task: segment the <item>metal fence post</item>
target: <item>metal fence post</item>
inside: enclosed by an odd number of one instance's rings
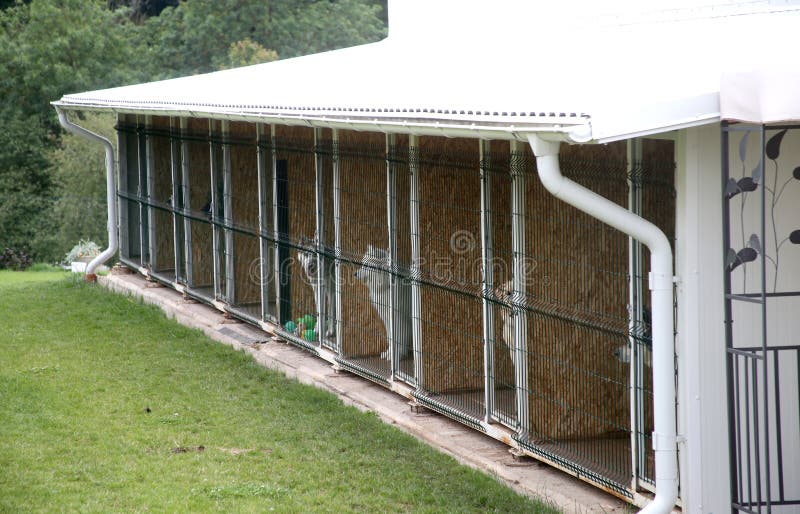
[[[258,228],[259,250],[259,285],[261,304],[261,320],[267,320],[269,316],[268,278],[269,268],[267,258],[269,249],[264,236],[268,228],[268,217],[269,207],[267,195],[267,160],[264,147],[264,124],[256,123],[256,132],[257,170],[258,194]]]
[[[210,163],[210,184],[211,202],[210,206],[211,212],[212,234],[212,246],[213,280],[214,298],[218,299],[221,295],[220,272],[221,264],[219,252],[219,229],[217,225],[216,214],[218,205],[221,200],[218,196],[217,185],[217,174],[220,173],[218,166],[216,157],[217,153],[216,145],[213,140],[213,135],[214,121],[209,119],[208,124],[209,149]]]
[[[634,336],[637,331],[637,322],[643,319],[643,308],[642,301],[644,293],[642,285],[643,267],[642,243],[632,237],[628,237],[629,254],[628,259],[629,301],[629,344],[631,352],[629,367],[631,446],[632,479],[631,488],[636,490],[639,479],[639,471],[645,465],[646,455],[644,434],[639,433],[644,421],[643,402],[641,395],[643,388],[643,368],[639,353],[639,346]],[[634,176],[637,172],[641,173],[642,147],[640,139],[628,139],[627,143],[628,207],[631,212],[641,215],[642,209],[642,188],[641,179]]]
[[[147,193],[146,192],[147,201],[146,205],[148,225],[147,243],[148,253],[148,263],[151,271],[158,267],[157,258],[157,239],[155,217],[155,208],[151,206],[155,196],[154,173],[155,164],[154,161],[155,158],[152,147],[152,137],[147,131],[152,125],[152,116],[145,116],[145,131],[144,136],[145,140],[146,164],[146,168],[145,172]]]
[[[423,385],[422,325],[421,312],[422,308],[421,291],[419,280],[421,276],[421,256],[419,222],[419,169],[418,136],[409,135],[409,162],[408,166],[410,178],[410,218],[412,275],[412,329],[414,360],[414,371],[417,391],[421,390]]]
[[[175,281],[180,282],[183,271],[181,260],[181,252],[179,244],[182,244],[181,218],[178,214],[179,197],[181,193],[180,174],[180,148],[177,144],[174,135],[176,118],[170,117],[169,129],[170,141],[170,170],[172,186],[171,191],[171,202],[170,207],[172,215],[173,227],[173,246],[175,274]]]
[[[389,330],[387,335],[389,340],[390,372],[391,379],[394,380],[396,372],[399,368],[399,354],[396,350],[397,333],[399,325],[398,320],[398,294],[397,273],[398,269],[396,213],[396,178],[395,169],[391,154],[396,143],[396,136],[392,134],[386,134],[386,148],[385,146],[387,189],[386,188],[387,207],[388,248],[390,260]]]
[[[191,209],[189,157],[189,148],[187,140],[185,138],[188,127],[188,122],[187,118],[182,117],[179,122],[181,134],[181,141],[180,145],[182,202],[181,208],[186,212]],[[186,284],[193,285],[192,246],[192,238],[191,221],[189,217],[183,217],[184,235],[184,256],[186,279]]]
[[[342,315],[342,292],[341,239],[341,210],[340,197],[341,189],[340,180],[339,151],[338,140],[339,134],[338,130],[332,129],[332,136],[333,198],[334,231],[335,275],[335,282],[336,286],[335,297],[335,346],[337,355],[341,355],[343,322]]]
[[[485,398],[485,421],[490,423],[494,411],[495,399],[494,370],[494,336],[495,332],[493,304],[486,297],[492,293],[494,287],[493,264],[492,221],[491,217],[492,207],[491,201],[490,152],[490,142],[486,140],[480,140],[479,144],[480,154],[481,204],[481,236],[483,283],[483,296],[482,301],[483,319]]]
[[[325,270],[324,247],[324,182],[323,157],[320,149],[322,129],[314,128],[314,137],[315,175],[316,232],[315,246],[317,265],[317,288],[316,292],[317,314],[317,343],[321,344],[326,332],[325,284],[324,279]]]
[[[231,229],[233,222],[232,182],[231,159],[231,151],[229,137],[229,131],[230,123],[224,119],[221,123],[222,151],[223,195],[223,220],[224,226],[223,230],[225,242],[225,290],[226,302],[231,305],[236,303],[235,288],[234,235]]]
[[[516,312],[514,329],[515,337],[515,382],[517,417],[517,425],[521,431],[529,431],[528,402],[529,393],[528,376],[527,327],[525,311],[517,302],[525,296],[527,283],[525,253],[525,195],[526,191],[523,146],[519,141],[512,141],[511,146],[512,212],[512,255],[514,302],[513,308]]]

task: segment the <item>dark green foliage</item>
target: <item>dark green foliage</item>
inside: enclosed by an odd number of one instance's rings
[[[30,267],[33,263],[31,257],[26,252],[19,250],[10,248],[6,248],[0,255],[0,269],[7,269],[15,271],[22,271]]]
[[[179,0],[108,0],[108,8],[115,9],[122,7],[128,7],[131,12],[131,18],[135,20],[140,20],[154,16],[158,16],[166,7],[179,5]]]
[[[104,242],[105,235],[103,152],[76,137],[64,138],[51,103],[65,94],[210,71],[317,52],[379,40],[386,35],[386,4],[380,0],[153,0],[0,0],[0,119],[4,120],[0,137],[0,247],[24,248],[36,260],[55,262],[80,238]],[[104,120],[96,128],[109,128],[113,122]]]

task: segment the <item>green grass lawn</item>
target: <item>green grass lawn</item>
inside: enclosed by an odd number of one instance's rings
[[[0,273],[0,512],[119,512],[123,511],[362,512],[553,512],[548,508],[516,494],[490,477],[463,466],[372,416],[345,406],[334,396],[259,367],[249,356],[209,340],[198,331],[187,329],[167,319],[156,309],[81,282],[75,275],[53,272]]]

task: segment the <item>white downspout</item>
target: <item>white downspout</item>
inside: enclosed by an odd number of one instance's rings
[[[92,260],[87,266],[85,272],[85,281],[90,282],[95,282],[97,278],[94,272],[97,267],[116,254],[118,247],[117,225],[116,214],[117,210],[116,201],[115,169],[114,152],[111,142],[107,139],[69,121],[64,111],[57,107],[56,108],[60,124],[68,131],[104,145],[105,149],[105,154],[107,189],[107,226],[109,247]]]
[[[556,197],[586,213],[623,232],[647,246],[651,253],[651,270],[649,278],[652,314],[652,353],[654,420],[653,445],[655,453],[656,497],[640,512],[648,514],[659,514],[671,512],[677,500],[678,490],[677,436],[676,429],[675,396],[673,296],[673,274],[671,246],[667,237],[658,227],[611,201],[566,178],[561,174],[558,156],[560,142],[547,141],[535,134],[529,134],[528,139],[536,158],[538,173],[545,188]]]

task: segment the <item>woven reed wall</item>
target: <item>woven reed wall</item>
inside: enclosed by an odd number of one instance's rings
[[[259,226],[259,207],[256,127],[253,123],[231,122],[229,126],[229,135],[235,144],[230,144],[231,189],[230,193],[232,211],[229,216],[229,222],[238,228],[257,233]],[[258,262],[260,256],[258,239],[256,236],[235,232],[233,254],[234,258],[233,275],[235,283],[235,297],[233,303],[239,305],[256,303],[260,302],[260,268]]]
[[[194,215],[205,221],[191,220],[191,251],[192,273],[189,284],[193,287],[204,287],[213,285],[213,252],[212,229],[210,223],[206,222],[202,210],[210,198],[211,190],[210,165],[210,147],[208,142],[189,140],[188,145],[189,183],[189,207]],[[205,119],[189,118],[187,129],[189,133],[201,137],[208,137],[209,131],[209,121]]]
[[[489,155],[485,155],[485,165],[488,169],[491,192],[490,218],[492,225],[491,241],[493,252],[492,266],[494,287],[496,290],[512,279],[512,204],[510,171],[510,143],[506,141],[490,141]],[[513,348],[503,338],[503,319],[508,317],[509,309],[496,303],[493,307],[495,320],[494,343],[494,363],[495,383],[498,388],[514,387],[514,369],[510,354]],[[513,413],[515,409],[514,405],[501,405],[500,408],[507,412]]]
[[[526,256],[532,259],[526,278],[527,300],[532,310],[527,317],[527,338],[530,400],[529,428],[537,438],[562,439],[605,435],[625,431],[629,428],[628,366],[618,361],[612,352],[627,341],[627,237],[550,195],[535,175],[535,161],[527,148],[523,160],[526,178]],[[620,205],[627,205],[627,175],[624,142],[603,146],[564,146],[561,156],[562,171],[567,176]]]
[[[172,195],[172,181],[171,168],[172,160],[170,139],[167,135],[170,129],[170,117],[154,116],[149,127],[165,135],[150,135],[153,168],[151,172],[153,183],[153,196],[149,199],[155,203],[166,208],[171,208],[168,202]],[[173,215],[167,210],[152,207],[154,215],[154,225],[156,236],[156,253],[151,258],[153,271],[162,272],[175,269],[173,221]]]
[[[342,266],[342,350],[344,355],[355,357],[377,355],[386,350],[387,335],[382,321],[370,300],[368,287],[354,276],[369,245],[385,250],[389,246],[386,195],[387,188],[385,134],[348,131],[339,131],[340,212],[341,248],[342,255],[353,263]]]
[[[426,279],[463,292],[450,291],[429,285],[422,285],[422,335],[424,386],[431,392],[452,392],[478,389],[483,387],[483,355],[481,303],[474,295],[481,290],[480,205],[479,144],[475,139],[450,139],[434,137],[420,137],[418,150],[420,163],[420,252],[422,272]]]
[[[286,161],[288,181],[286,185],[288,192],[288,219],[289,233],[282,236],[289,242],[296,244],[302,236],[313,238],[316,224],[314,135],[313,129],[301,127],[276,126],[276,159]],[[308,284],[294,248],[290,250],[291,259],[282,271],[285,279],[290,280],[292,318],[315,313],[315,301],[312,287]]]

